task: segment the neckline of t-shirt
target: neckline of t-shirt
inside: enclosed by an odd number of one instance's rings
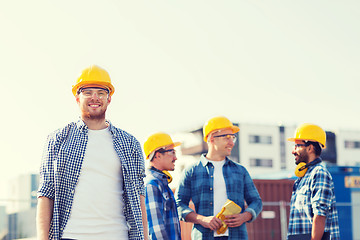
[[[215,161],[209,160],[209,162],[210,162],[215,166],[221,166],[225,164],[225,159],[220,161]]]
[[[109,127],[105,127],[107,128],[96,130],[92,129],[88,129],[89,132],[94,133],[102,133],[108,131]]]

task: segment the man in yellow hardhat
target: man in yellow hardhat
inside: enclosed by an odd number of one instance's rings
[[[106,110],[110,103],[114,90],[108,72],[95,64],[83,70],[72,90],[81,113],[80,119],[50,134],[45,145],[40,172],[40,183],[38,191],[37,227],[38,239],[122,239],[137,240],[148,239],[145,203],[145,189],[144,184],[145,170],[143,157],[140,143],[130,134],[112,125],[105,117]]]
[[[173,142],[171,138],[168,134],[161,132],[150,135],[144,144],[144,150],[146,157],[150,162],[150,168],[147,173],[146,182],[146,201],[145,199],[146,206],[149,229],[149,233],[152,240],[181,240],[180,225],[177,209],[173,193],[168,184],[172,180],[171,175],[166,171],[173,171],[175,167],[176,153],[174,148],[180,145],[180,142]]]
[[[208,152],[200,157],[200,160],[193,164],[184,171],[175,194],[175,198],[178,205],[178,211],[180,216],[183,221],[193,222],[192,239],[199,239],[210,240],[215,239],[220,240],[227,239],[235,240],[248,238],[245,223],[254,221],[262,209],[262,202],[258,192],[247,170],[239,164],[234,162],[228,158],[236,141],[236,134],[239,130],[238,126],[234,126],[226,117],[220,116],[209,119],[204,125],[203,130],[204,141],[208,144]],[[235,203],[233,206],[241,207],[241,213],[227,215],[224,220],[228,228],[222,231],[222,216],[218,214],[222,209],[228,199]],[[190,200],[192,201],[195,207],[195,211],[188,207]],[[248,205],[245,209],[245,201]]]
[[[294,174],[300,178],[295,181],[291,199],[288,235],[288,240],[295,239],[327,239],[336,240],[340,239],[338,220],[338,215],[336,207],[336,202],[334,188],[334,184],[331,175],[326,168],[322,165],[320,156],[322,149],[326,147],[326,134],[324,130],[317,125],[305,123],[301,125],[296,129],[294,137],[287,139],[295,143],[292,153],[295,157],[295,162],[297,166]]]

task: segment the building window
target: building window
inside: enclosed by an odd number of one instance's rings
[[[264,144],[272,144],[272,137],[270,136],[265,136],[253,135],[249,135],[249,143]]]
[[[250,161],[250,166],[253,167],[267,167],[271,168],[273,165],[272,159],[265,159],[255,158],[251,158]]]
[[[360,141],[350,141],[346,140],[344,146],[345,144],[345,148],[360,148]]]

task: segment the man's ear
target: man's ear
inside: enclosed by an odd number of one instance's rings
[[[108,102],[109,105],[111,101],[111,95],[109,93],[108,98],[107,100]]]
[[[311,144],[310,143],[308,150],[310,152],[316,153],[315,152],[315,150],[313,145]]]
[[[79,102],[79,98],[80,98],[78,94],[75,95],[76,101],[78,104]]]

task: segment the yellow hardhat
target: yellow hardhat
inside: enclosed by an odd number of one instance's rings
[[[319,142],[323,149],[327,148],[326,147],[326,134],[324,130],[320,127],[316,125],[307,123],[305,123],[301,125],[296,129],[294,138],[288,138],[288,141],[292,141],[299,140],[308,141]]]
[[[204,141],[207,142],[207,138],[210,133],[216,130],[225,129],[230,129],[234,132],[232,133],[236,133],[240,130],[239,127],[233,125],[230,120],[223,116],[218,116],[210,119],[205,123],[203,127],[203,131]]]
[[[144,150],[146,157],[146,159],[149,159],[150,154],[155,151],[163,147],[169,146],[170,145],[174,145],[172,146],[176,147],[182,144],[179,142],[173,142],[171,138],[168,134],[162,132],[158,132],[158,133],[153,134],[148,138],[144,144]]]
[[[109,94],[111,95],[113,94],[115,90],[112,84],[111,85],[111,80],[109,75],[107,71],[100,67],[96,65],[92,65],[89,67],[84,69],[81,74],[79,78],[77,79],[76,84],[72,86],[72,91],[74,95],[76,95],[79,88],[86,85],[92,85],[92,84],[104,86],[109,89]]]

